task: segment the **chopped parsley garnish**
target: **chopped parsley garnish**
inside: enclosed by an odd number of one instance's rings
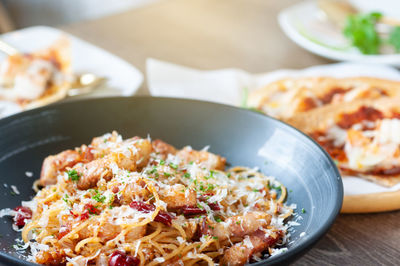
[[[195,162],[191,161],[190,160],[189,165],[193,165],[193,163]]]
[[[69,197],[67,193],[66,195],[65,193],[64,198],[61,199],[68,205],[70,205],[70,201],[68,199]]]
[[[221,222],[222,222],[221,218],[217,217],[215,218],[216,222],[220,223]]]
[[[165,161],[164,160],[160,160],[160,164],[159,162],[160,165],[165,165]]]
[[[278,186],[273,185],[269,183],[268,186],[269,189],[276,190],[281,190],[281,186],[280,185]]]
[[[190,178],[190,174],[189,173],[185,173],[184,176],[186,178]]]
[[[302,213],[306,213],[306,211],[303,207],[301,210]]]
[[[152,170],[149,171],[150,174],[153,174],[157,172],[157,168],[154,166]]]
[[[172,175],[171,174],[166,172],[165,171],[164,176],[168,177]]]
[[[239,225],[241,224],[241,221],[236,221],[236,224]]]
[[[171,163],[170,162],[169,166],[174,169],[176,169],[174,170],[178,169],[178,165]]]
[[[79,181],[80,177],[80,176],[76,170],[74,169],[72,170],[70,170],[67,172],[69,180],[75,181]]]
[[[105,196],[101,195],[101,192],[100,194],[97,190],[96,193],[92,198],[98,202],[103,203],[104,203],[104,202],[106,198]]]
[[[213,190],[215,187],[213,184],[208,184],[207,191]]]

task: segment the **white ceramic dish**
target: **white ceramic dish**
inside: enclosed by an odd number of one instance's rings
[[[325,17],[322,11],[320,11],[314,1],[305,1],[285,9],[278,14],[278,20],[281,27],[287,36],[298,45],[310,52],[329,59],[341,61],[353,61],[363,63],[368,63],[385,64],[400,67],[400,54],[365,55],[361,53],[355,48],[350,46],[349,42],[345,39],[340,29],[328,21]]]
[[[80,39],[60,30],[45,26],[36,26],[19,30],[1,35],[1,39],[19,49],[20,51],[29,52],[47,47],[52,44],[55,40],[61,36],[67,36],[71,42],[72,64],[72,68],[75,73],[86,72],[91,72],[107,78],[107,83],[89,94],[76,97],[82,98],[112,96],[132,96],[138,89],[143,81],[143,75],[139,70],[127,62],[108,52],[87,42]],[[0,117],[8,115],[17,112],[19,108],[9,103],[0,102]],[[5,54],[0,54],[0,61],[5,58]]]

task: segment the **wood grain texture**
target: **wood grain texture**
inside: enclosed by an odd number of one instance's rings
[[[63,27],[62,29],[103,48],[123,58],[145,72],[145,58],[152,57],[201,69],[213,69],[235,67],[255,73],[284,68],[301,68],[330,62],[307,52],[292,43],[282,32],[277,23],[276,16],[281,9],[295,3],[297,1],[285,0],[276,1],[270,0],[167,0],[134,10],[93,21],[89,21]],[[400,212],[389,213],[356,215],[340,215],[330,232],[309,252],[294,265],[400,265]],[[149,94],[144,84],[138,93]]]

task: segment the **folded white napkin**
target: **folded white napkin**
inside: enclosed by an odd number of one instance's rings
[[[205,71],[177,65],[153,59],[147,59],[147,79],[148,85],[151,95],[156,96],[186,98],[203,100],[233,105],[240,106],[247,93],[253,90],[260,88],[273,81],[288,77],[321,76],[343,77],[358,76],[369,76],[396,80],[400,80],[400,72],[394,68],[388,66],[359,64],[355,63],[341,63],[322,65],[312,67],[299,70],[292,70],[286,69],[260,74],[251,74],[242,70],[236,69],[226,69]]]
[[[148,85],[151,95],[156,96],[172,97],[196,99],[240,106],[247,92],[254,90],[263,86],[270,82],[287,77],[321,76],[344,77],[367,76],[396,80],[400,80],[400,72],[394,68],[388,66],[359,64],[355,63],[340,63],[325,65],[321,65],[299,70],[279,70],[267,73],[259,74],[251,74],[239,69],[227,69],[206,71],[194,69],[165,62],[154,59],[147,59],[147,79]],[[390,188],[386,188],[364,180],[359,178],[351,177],[346,177],[343,179],[345,195],[372,193],[400,190],[400,184]]]

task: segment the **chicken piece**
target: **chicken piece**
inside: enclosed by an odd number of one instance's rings
[[[98,236],[102,241],[107,241],[112,239],[116,237],[121,231],[121,226],[112,224],[110,223],[106,223],[102,225],[100,230]],[[125,236],[125,241],[129,243],[144,236],[146,232],[146,226],[140,226],[136,227],[133,227]]]
[[[196,193],[194,190],[189,189],[185,189],[185,186],[181,184],[175,184],[175,185],[160,189],[159,193],[160,197],[161,200],[167,203],[167,208],[173,210],[175,210],[181,208],[185,206],[196,206],[197,202]]]
[[[115,131],[113,131],[112,134],[105,134],[105,135],[93,138],[91,143],[90,146],[94,151],[96,158],[101,158],[110,153],[114,149],[120,146],[123,142],[123,140],[121,136]],[[140,138],[138,137],[134,137],[138,139]]]
[[[35,257],[36,261],[36,263],[44,265],[60,265],[65,264],[66,260],[64,252],[52,247],[51,247],[47,250],[43,250],[38,252]]]
[[[65,170],[66,167],[72,167],[81,160],[81,156],[78,151],[72,150],[67,150],[55,155],[51,155],[45,158],[42,166],[40,178],[40,182],[43,186],[55,184],[57,181],[57,176],[59,172]]]
[[[121,195],[119,202],[122,204],[128,204],[137,196],[141,198],[147,199],[150,195],[151,194],[149,190],[145,189],[146,183],[142,180],[141,180],[137,183],[131,183],[127,184],[125,188],[122,190]],[[116,187],[118,190],[118,186],[113,186]]]
[[[81,161],[85,163],[92,161],[96,158],[94,154],[94,149],[85,145],[81,145],[81,147],[76,149],[80,154],[81,156]]]
[[[208,234],[219,238],[217,239],[224,240],[232,236],[237,237],[242,237],[250,234],[254,232],[260,228],[265,227],[269,225],[271,221],[271,215],[263,212],[249,212],[242,216],[235,216],[228,218],[222,223],[214,223],[208,222],[203,230],[202,234]]]
[[[146,165],[150,157],[152,147],[149,141],[144,139],[136,140],[131,139],[126,142],[114,152],[104,157],[85,164],[79,164],[74,167],[80,177],[77,185],[80,190],[88,189],[95,186],[100,179],[105,178],[108,182],[112,177],[112,172],[111,168],[112,164],[116,164],[120,168],[131,171],[133,171]]]
[[[185,147],[177,152],[176,156],[180,158],[184,164],[188,164],[190,162],[194,162],[197,164],[210,170],[214,169],[215,170],[224,170],[225,168],[226,159],[225,158],[206,151],[198,151],[194,150],[189,147]]]
[[[86,164],[80,164],[76,165],[73,169],[77,172],[80,177],[77,184],[78,189],[84,190],[96,186],[97,182],[102,178],[109,180],[112,178],[112,171],[109,167],[108,159],[98,159],[93,161]]]
[[[55,155],[48,156],[44,161],[42,167],[40,181],[43,186],[54,184],[57,182],[57,175],[68,167],[72,167],[80,162],[85,163],[89,162],[95,159],[91,148],[83,144],[81,147],[74,150],[67,150]]]
[[[139,139],[135,138],[129,139],[123,142],[123,144],[114,151],[113,151],[107,156],[121,168],[126,169],[124,170],[134,171],[143,167],[146,166],[150,157],[150,153],[152,152],[152,147],[150,141],[146,139]]]
[[[137,149],[141,149],[147,153],[151,153],[152,147],[150,142],[146,139],[141,139],[140,137],[136,136],[132,138],[124,140],[122,138],[116,131],[113,131],[112,134],[106,134],[102,136],[94,138],[91,143],[90,147],[93,149],[93,153],[95,154],[96,158],[102,158],[110,154],[116,154],[118,155],[131,153]],[[145,164],[148,162],[146,160]]]
[[[166,143],[159,139],[157,139],[153,141],[152,142],[153,151],[158,154],[161,155],[162,159],[166,160],[165,159],[169,156],[167,155],[170,154],[175,155],[177,151],[173,146],[167,143]]]
[[[249,262],[252,255],[265,250],[269,247],[272,247],[282,236],[282,231],[275,232],[268,234],[261,230],[258,230],[246,238],[241,242],[234,245],[227,250],[226,250],[222,259],[219,265],[226,266],[239,266],[244,265]]]

